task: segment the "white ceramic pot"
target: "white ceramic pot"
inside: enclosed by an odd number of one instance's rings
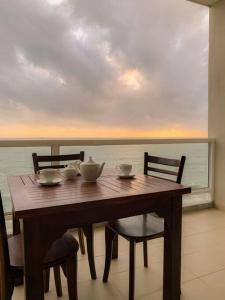
[[[103,168],[104,168],[105,162],[101,163],[102,164],[94,162],[93,160],[91,156],[90,156],[88,161],[86,162],[82,162],[79,167],[80,171],[81,174],[84,179],[89,182],[94,182],[98,179],[97,178],[101,176]]]

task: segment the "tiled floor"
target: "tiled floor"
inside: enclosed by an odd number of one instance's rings
[[[182,300],[225,300],[225,212],[214,209],[205,210],[187,213],[183,214],[182,275]],[[87,255],[83,256],[79,254],[78,272],[79,276],[78,282],[79,296],[79,300],[128,300],[128,243],[123,239],[119,239],[119,259],[112,262],[109,283],[103,284],[101,279],[104,265],[104,231],[102,227],[95,230],[95,244],[96,266],[98,275],[98,279],[93,282],[90,278],[87,260]],[[150,266],[147,270],[143,266],[141,244],[137,245],[136,278],[136,299],[143,300],[157,300],[162,299],[162,265],[163,243],[163,239],[160,239],[149,242],[149,256]],[[45,300],[54,300],[58,299],[56,296],[53,281],[51,281],[50,291],[46,296]],[[13,300],[18,300],[23,299],[24,291],[22,286],[15,289]],[[65,279],[63,278],[64,297],[61,299],[68,299]]]

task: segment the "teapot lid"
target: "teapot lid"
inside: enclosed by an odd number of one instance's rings
[[[97,164],[92,158],[92,156],[89,156],[89,158],[87,162],[82,163],[82,164],[89,165],[96,165]]]

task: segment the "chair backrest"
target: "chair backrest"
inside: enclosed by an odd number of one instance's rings
[[[33,163],[34,168],[34,172],[37,173],[39,170],[49,168],[63,168],[66,166],[62,164],[46,165],[42,166],[38,163],[46,162],[47,163],[67,161],[78,160],[84,161],[84,151],[81,151],[81,152],[77,154],[61,155],[56,155],[40,156],[36,154],[38,153],[32,153]]]
[[[9,282],[11,282],[10,275],[10,263],[8,245],[6,227],[5,223],[5,219],[2,201],[1,194],[0,195],[0,299],[9,299],[8,296],[10,292],[9,287]]]
[[[183,174],[184,166],[186,158],[185,156],[182,156],[180,160],[174,159],[165,158],[154,156],[149,155],[148,152],[144,152],[144,174],[147,175],[152,175],[148,173],[150,172],[159,173],[169,175],[175,179],[171,181],[174,181],[178,183],[181,183],[182,178]],[[164,168],[161,166],[174,167],[173,170]],[[160,167],[159,168],[154,165],[160,165]],[[154,166],[148,165],[152,163]],[[159,178],[161,177],[159,176],[155,176]]]

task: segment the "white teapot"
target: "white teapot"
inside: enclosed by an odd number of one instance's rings
[[[79,172],[78,168],[80,163],[82,163],[77,161],[73,163],[69,163],[67,167],[63,169],[63,174],[65,178],[65,179],[70,180],[75,179]]]
[[[78,166],[80,173],[85,180],[89,182],[95,182],[100,175],[101,175],[103,168],[105,164],[105,162],[104,162],[101,164],[94,162],[91,156],[90,156],[88,161],[87,162],[83,162]]]

